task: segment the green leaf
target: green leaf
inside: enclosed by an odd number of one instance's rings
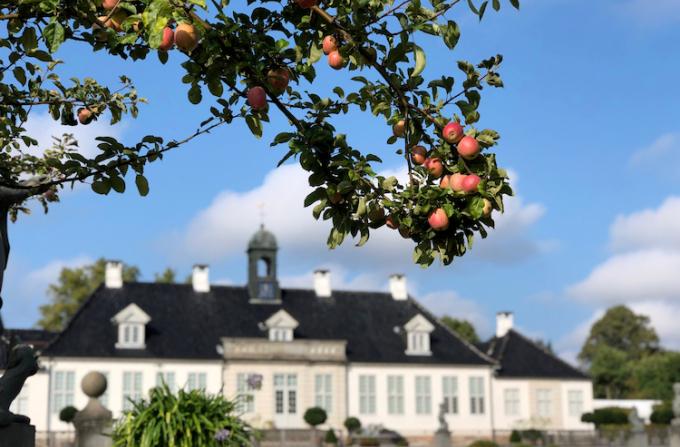
[[[411,77],[415,77],[421,74],[425,68],[426,64],[426,55],[423,49],[417,45],[413,45],[413,49],[415,57],[415,66],[413,72],[411,73]]]
[[[26,77],[24,69],[20,67],[15,67],[13,70],[13,74],[16,80],[23,85],[25,85],[26,81]]]
[[[520,9],[520,5],[519,0],[510,0],[511,5],[517,9],[519,10]]]
[[[200,88],[198,84],[194,83],[188,92],[188,97],[189,101],[193,104],[198,104],[201,102],[202,98],[202,93]]]
[[[149,188],[148,181],[143,175],[137,175],[135,179],[135,181],[138,191],[141,196],[147,196],[149,192]]]
[[[118,176],[115,176],[110,178],[111,187],[116,191],[116,192],[121,193],[125,192],[126,187],[125,182],[123,178]]]
[[[93,191],[99,194],[105,195],[108,194],[111,188],[111,184],[109,182],[102,180],[97,180],[92,183],[91,187]]]
[[[259,118],[253,115],[247,115],[246,118],[246,122],[249,128],[253,134],[259,139],[262,135],[263,130],[261,122]]]
[[[309,57],[307,63],[309,65],[311,65],[319,61],[322,55],[323,54],[321,49],[314,44],[311,44],[310,48]]]

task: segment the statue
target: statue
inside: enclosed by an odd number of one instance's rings
[[[448,424],[446,420],[445,415],[447,411],[447,405],[445,401],[441,403],[440,402],[438,416],[439,426],[438,431],[446,432],[450,431],[449,430]]]
[[[17,345],[11,348],[7,363],[7,369],[5,373],[0,379],[0,427],[4,427],[14,423],[20,423],[27,424],[31,422],[27,416],[16,415],[9,411],[9,407],[21,390],[27,378],[35,374],[38,370],[37,359],[32,346],[26,345]],[[36,177],[25,182],[14,188],[0,185],[0,236],[2,240],[0,244],[0,290],[1,292],[10,249],[7,224],[9,211],[12,207],[21,203],[29,197],[47,190],[45,186],[38,186],[40,178]],[[9,344],[8,340],[2,335],[2,328],[0,328],[0,342]],[[0,296],[0,307],[1,309],[3,300]]]
[[[633,407],[628,414],[628,420],[632,430],[634,433],[643,432],[644,430],[644,422],[639,416],[636,407]]]
[[[448,402],[444,401],[439,404],[439,411],[438,415],[439,427],[436,431],[434,435],[432,443],[432,447],[452,447],[451,435],[448,424],[446,420],[446,415],[448,407],[447,403]]]

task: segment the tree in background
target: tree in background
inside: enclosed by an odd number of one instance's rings
[[[633,398],[645,398],[660,399],[666,401],[672,400],[674,395],[672,388],[674,383],[680,382],[680,352],[659,352],[643,358],[638,361],[632,362],[630,366],[630,379],[632,391],[628,397]]]
[[[609,346],[605,345],[599,347],[592,358],[590,364],[589,373],[592,377],[595,397],[613,399],[620,398],[624,398],[628,395],[629,387],[630,371],[628,367],[628,357],[625,352]]]
[[[158,273],[154,274],[154,281],[157,283],[176,283],[176,273],[174,269],[167,267],[162,273],[158,274]]]
[[[596,322],[591,328],[590,333],[584,344],[578,357],[586,366],[590,364],[602,347],[614,348],[626,354],[627,359],[636,360],[659,350],[659,339],[654,329],[650,325],[650,317],[636,314],[626,306],[620,305],[608,309],[603,317]]]
[[[472,323],[467,320],[454,318],[446,315],[440,319],[441,322],[453,331],[457,333],[460,337],[472,344],[476,344],[480,342],[480,340],[475,328]]]
[[[100,258],[92,264],[81,267],[73,268],[64,267],[61,271],[56,284],[50,284],[47,293],[51,301],[47,304],[40,306],[41,319],[36,323],[39,327],[52,331],[61,331],[86,299],[104,282],[106,263],[106,259]],[[127,282],[137,281],[140,275],[140,271],[136,266],[123,265],[123,280]]]

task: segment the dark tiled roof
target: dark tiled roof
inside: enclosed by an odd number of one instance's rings
[[[19,344],[31,344],[39,351],[43,350],[57,335],[57,333],[38,329],[5,329],[3,334],[4,340],[0,340],[0,369],[5,369],[7,362],[9,353],[10,345]]]
[[[267,333],[261,330],[259,324],[282,308],[300,323],[294,334],[297,339],[347,340],[347,359],[356,362],[364,362],[489,365],[494,362],[472,345],[467,344],[443,326],[414,300],[395,301],[390,294],[346,291],[334,291],[331,298],[317,298],[313,290],[283,289],[281,304],[250,304],[246,287],[213,286],[209,293],[196,293],[190,284],[127,283],[120,289],[98,288],[75,315],[65,330],[43,353],[49,356],[97,357],[128,357],[194,359],[219,359],[216,349],[221,337],[244,337],[267,338]],[[111,317],[134,302],[151,317],[146,334],[146,350],[115,350],[117,333]],[[436,326],[431,338],[432,356],[409,356],[405,354],[405,337],[395,332],[395,327],[402,326],[418,313],[422,314]]]
[[[525,337],[511,328],[506,335],[500,338],[496,337],[480,345],[481,350],[496,360],[500,365],[497,376],[508,378],[535,378],[566,379],[590,379],[587,375]]]

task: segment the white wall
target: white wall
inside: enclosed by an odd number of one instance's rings
[[[455,376],[458,380],[458,414],[446,416],[450,429],[460,435],[467,434],[485,436],[491,433],[490,389],[491,367],[472,367],[449,365],[445,366],[385,364],[381,365],[359,364],[350,364],[348,371],[348,415],[358,417],[364,426],[371,424],[379,424],[409,436],[430,436],[439,426],[438,421],[439,405],[443,399],[442,377],[447,376]],[[359,379],[361,375],[375,376],[376,390],[376,410],[374,414],[361,414],[359,400]],[[388,375],[402,376],[404,388],[404,413],[400,415],[388,414]],[[416,414],[415,380],[417,375],[430,377],[431,387],[431,414]],[[469,377],[482,377],[485,391],[485,414],[474,415],[470,413]]]
[[[158,372],[171,371],[175,373],[176,387],[182,387],[186,384],[188,373],[206,373],[206,390],[211,393],[219,393],[222,385],[222,361],[206,361],[168,360],[158,361],[143,359],[63,359],[41,359],[41,363],[53,375],[58,371],[73,371],[75,375],[74,406],[81,410],[87,403],[88,399],[82,391],[80,385],[82,379],[89,371],[97,371],[108,374],[108,401],[107,408],[112,411],[115,418],[121,415],[123,407],[123,372],[142,372],[142,389],[147,396],[148,390],[156,385],[156,377]],[[73,430],[72,425],[59,421],[58,408],[56,412],[50,412],[49,421],[47,416],[48,408],[48,371],[40,384],[43,392],[37,392],[37,387],[30,387],[30,409],[36,408],[35,418],[28,414],[35,422],[37,432],[48,430],[55,431]]]

